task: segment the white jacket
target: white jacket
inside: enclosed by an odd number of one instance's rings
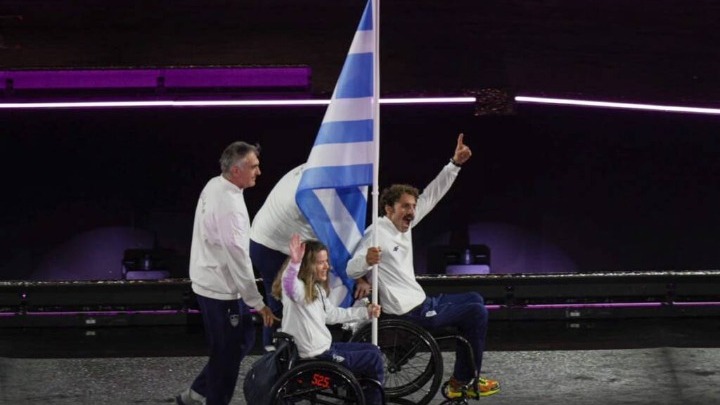
[[[189,271],[193,290],[197,295],[220,300],[230,300],[242,298],[246,304],[258,310],[262,309],[265,305],[257,287],[249,254],[249,241],[250,221],[242,190],[223,177],[217,176],[209,181],[203,189],[196,208],[190,256],[190,267]]]
[[[283,176],[273,188],[253,220],[250,235],[252,240],[269,248],[289,255],[289,243],[292,235],[298,233],[302,240],[318,239],[310,225],[298,207],[295,198],[296,192],[303,172],[304,164],[293,169]]]
[[[289,264],[282,275],[282,295],[283,313],[281,330],[293,336],[301,358],[312,358],[328,350],[332,342],[332,336],[326,324],[335,324],[368,319],[368,310],[364,307],[342,308],[337,307],[328,299],[324,290],[319,284],[314,285],[320,296],[309,304],[305,299],[305,283],[297,277],[300,266],[293,264]]]
[[[379,303],[382,307],[384,313],[399,315],[405,314],[423,302],[427,296],[416,279],[413,262],[412,230],[435,206],[452,186],[459,172],[460,168],[449,162],[440,172],[433,181],[428,184],[418,198],[415,213],[415,217],[408,232],[400,232],[388,218],[383,216],[376,221],[378,233],[377,242],[381,249],[381,261],[378,266],[379,271],[378,278],[379,287],[378,291]],[[373,268],[367,265],[366,259],[367,249],[372,246],[374,228],[371,224],[366,231],[362,240],[356,248],[352,259],[348,262],[347,273],[351,278],[358,278],[367,274]]]

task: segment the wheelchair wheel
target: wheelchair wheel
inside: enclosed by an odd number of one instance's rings
[[[316,360],[302,362],[282,375],[274,385],[270,392],[271,404],[349,404],[364,405],[365,401],[361,386],[357,380],[349,370],[333,362]]]
[[[397,319],[385,319],[378,322],[378,345],[383,355],[385,370],[385,395],[389,402],[410,403],[424,405],[434,398],[440,386],[443,375],[443,361],[439,347],[437,343],[428,331],[408,321]],[[371,342],[371,324],[367,324],[357,331],[349,340],[357,342]]]

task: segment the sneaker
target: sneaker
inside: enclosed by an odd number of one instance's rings
[[[477,391],[480,396],[488,396],[497,393],[500,389],[500,385],[498,381],[480,377],[478,378]]]
[[[483,396],[489,396],[498,393],[500,390],[500,386],[497,381],[479,377],[476,387],[469,387],[452,377],[444,387],[444,396],[449,399],[466,398],[477,398]]]
[[[175,396],[175,401],[177,405],[205,405],[206,402],[204,397],[195,391],[190,388]]]

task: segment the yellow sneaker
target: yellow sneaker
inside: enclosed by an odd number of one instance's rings
[[[497,393],[500,389],[500,385],[498,381],[479,377],[477,385],[477,393],[479,393],[479,396],[488,396]]]
[[[479,378],[475,387],[469,386],[460,382],[453,377],[443,386],[443,394],[447,399],[470,398],[477,398],[483,396],[489,396],[499,392],[500,390],[500,386],[498,381],[484,378]]]

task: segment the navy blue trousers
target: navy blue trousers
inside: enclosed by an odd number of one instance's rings
[[[480,373],[485,345],[488,323],[488,313],[481,295],[474,292],[455,294],[443,294],[433,297],[429,297],[419,306],[402,317],[411,321],[430,331],[440,328],[449,327],[457,328],[460,335],[469,341],[474,357],[474,365],[470,359],[470,354],[466,345],[458,343],[456,347],[456,359],[454,367],[454,377],[461,381],[468,381]]]
[[[251,240],[250,243],[250,255],[253,266],[259,273],[262,278],[265,292],[265,300],[266,304],[278,318],[282,318],[282,303],[274,298],[271,293],[273,281],[280,270],[285,260],[288,256],[281,252],[269,248]],[[272,333],[280,326],[277,324],[273,327],[267,327],[263,326],[263,348],[272,344]]]
[[[335,342],[331,344],[330,349],[315,358],[322,360],[333,361],[340,364],[348,369],[356,376],[374,379],[378,381],[382,384],[384,381],[384,368],[382,355],[378,347],[370,343],[350,342]],[[367,404],[381,404],[381,396],[376,385],[369,385],[363,389]]]
[[[255,341],[255,330],[249,308],[242,300],[218,300],[205,297],[197,296],[198,301],[202,315],[206,339],[209,346],[209,360],[192,384],[191,389],[206,397],[206,405],[226,405],[230,403],[235,390],[241,361],[252,349]]]

